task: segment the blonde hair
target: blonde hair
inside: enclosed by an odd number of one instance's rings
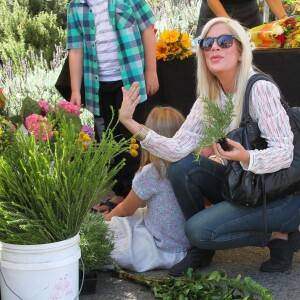
[[[165,107],[159,106],[152,109],[147,118],[144,125],[153,130],[160,135],[170,138],[174,136],[181,126],[185,120],[185,118],[177,109],[170,107]],[[165,174],[162,169],[162,162],[165,167],[166,171],[170,163],[167,161],[157,157],[150,153],[146,150],[142,148],[141,153],[141,158],[140,169],[151,162],[158,172],[160,177],[163,177]]]
[[[241,58],[235,80],[235,116],[232,122],[233,129],[239,126],[241,119],[243,106],[244,94],[248,79],[249,73],[252,67],[252,50],[251,50],[249,38],[244,28],[235,20],[223,17],[218,17],[207,22],[202,31],[201,38],[205,37],[210,28],[216,24],[222,23],[227,25],[231,32],[237,40],[237,46],[241,54]],[[221,85],[217,77],[210,72],[207,67],[203,51],[199,48],[197,52],[197,91],[198,97],[205,97],[214,101],[219,101],[220,89],[221,91]]]

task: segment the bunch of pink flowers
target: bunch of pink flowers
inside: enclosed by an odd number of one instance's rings
[[[71,113],[76,115],[79,116],[80,114],[81,113],[79,108],[75,105],[70,102],[66,101],[67,100],[63,100],[56,105],[57,108],[61,108],[67,112],[67,113]]]
[[[42,134],[43,141],[50,139],[54,136],[58,135],[59,125],[60,119],[62,115],[61,112],[74,115],[75,118],[79,118],[80,113],[80,109],[75,105],[65,100],[60,101],[54,108],[45,100],[40,100],[37,102],[40,108],[40,114],[32,114],[27,117],[25,121],[25,125],[29,133],[33,133],[36,138],[40,138]],[[93,129],[87,125],[82,125],[79,135],[79,139],[80,141],[84,135],[84,142],[90,142],[93,138]],[[51,116],[48,118],[46,117]],[[60,110],[60,112],[57,111]]]
[[[65,112],[77,115],[78,116],[81,114],[80,109],[75,105],[65,100],[61,100],[56,106],[56,108],[59,108],[64,110]],[[42,114],[44,117],[47,113],[51,112],[53,112],[56,110],[51,106],[50,106],[48,102],[44,100],[39,100],[38,103],[41,109]]]
[[[52,124],[48,122],[47,118],[37,114],[32,114],[26,118],[26,124],[25,124],[28,131],[28,132],[33,133],[36,138],[39,138],[41,133],[42,135],[43,142],[53,137],[54,133],[52,129]]]

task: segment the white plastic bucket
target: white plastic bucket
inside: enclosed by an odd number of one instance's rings
[[[79,233],[75,237],[59,242],[36,245],[18,245],[1,243],[1,299],[4,300],[56,300],[60,299],[67,300],[73,300],[78,299],[79,286],[79,261],[81,254],[79,244]]]

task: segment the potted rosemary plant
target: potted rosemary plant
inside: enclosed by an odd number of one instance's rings
[[[3,298],[17,294],[19,298],[41,299],[53,294],[64,299],[76,299],[78,292],[78,276],[80,251],[79,244],[79,231],[84,219],[92,206],[98,199],[109,191],[114,183],[114,177],[124,164],[124,161],[112,168],[111,161],[116,155],[128,150],[128,141],[122,140],[116,143],[113,136],[114,128],[108,129],[103,135],[99,145],[83,131],[79,132],[75,130],[76,124],[70,119],[61,116],[57,132],[54,132],[52,123],[45,117],[39,117],[36,113],[31,123],[25,125],[30,129],[27,135],[21,130],[17,130],[12,146],[0,156],[0,240],[2,244],[1,270],[6,282],[0,285]],[[45,274],[35,276],[28,271],[40,269],[43,264]],[[54,257],[39,261],[34,260],[43,259],[46,251]],[[72,268],[66,271],[64,267],[67,263],[73,262]],[[20,273],[21,264],[26,265],[23,277]],[[64,242],[64,254],[53,249],[61,249]],[[62,274],[56,274],[54,268],[58,269]],[[18,258],[16,253],[22,253],[22,257]],[[66,245],[65,241],[70,241],[71,245]],[[19,249],[24,244],[26,250]],[[37,253],[35,246],[41,247]],[[31,262],[26,261],[30,256]],[[16,276],[11,274],[17,272]]]
[[[113,259],[110,255],[114,247],[113,239],[113,235],[103,217],[102,214],[98,214],[91,213],[87,214],[80,229],[80,245],[82,258],[80,264],[79,283],[79,287],[82,286],[80,295],[87,295],[96,293],[97,275],[97,269],[104,265],[108,265],[113,263]]]

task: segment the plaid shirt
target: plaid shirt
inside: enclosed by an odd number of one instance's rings
[[[155,19],[148,4],[143,0],[108,0],[108,9],[112,26],[117,35],[118,55],[120,66],[121,75],[124,86],[128,89],[134,81],[139,82],[141,90],[141,103],[147,99],[144,76],[144,49],[141,36],[141,32],[154,23]],[[68,22],[67,49],[78,48],[84,48],[83,64],[84,74],[85,99],[87,109],[95,115],[100,115],[99,98],[99,91],[100,85],[98,73],[98,67],[95,38],[96,32],[94,16],[86,0],[72,0],[69,5],[68,10]]]

